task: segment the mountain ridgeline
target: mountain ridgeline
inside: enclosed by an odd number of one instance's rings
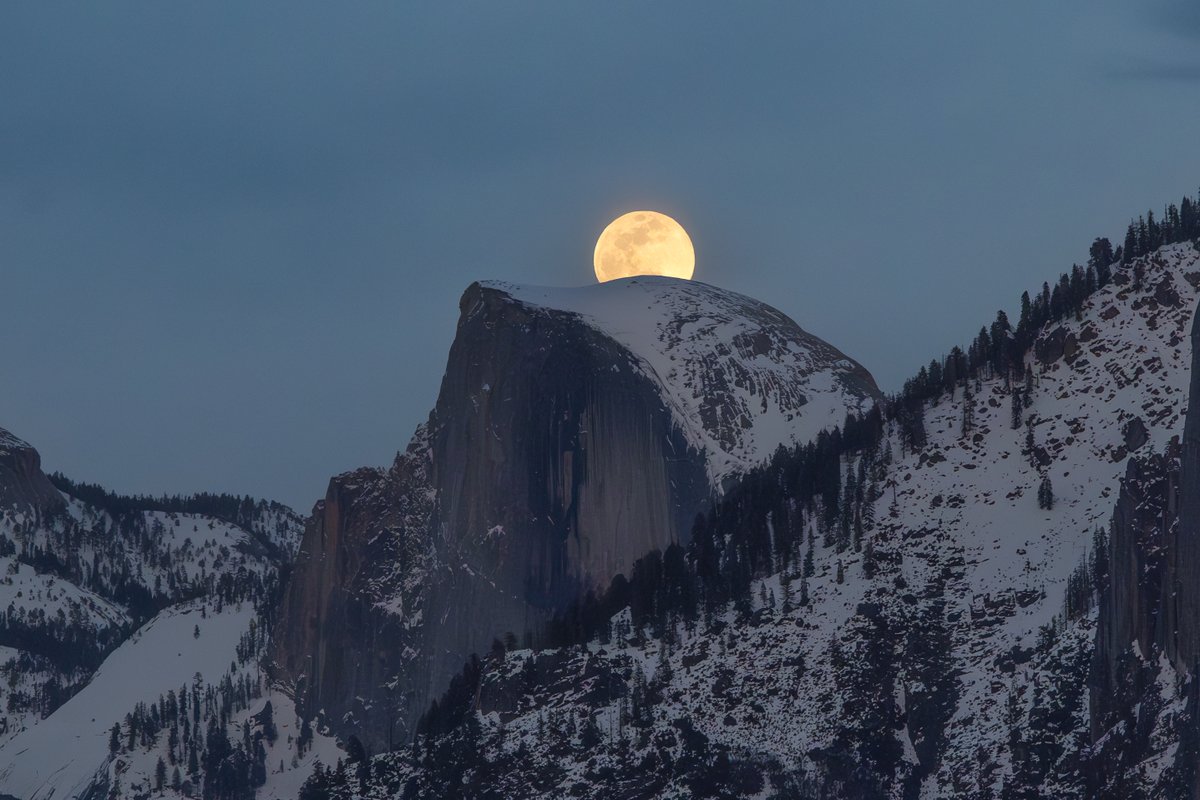
[[[1120,249],[1096,239],[1088,262],[1023,302],[1017,326],[1002,313],[971,344],[929,364],[895,396],[857,407],[813,437],[786,442],[715,491],[685,534],[637,559],[604,586],[592,582],[538,631],[524,637],[497,629],[491,647],[480,647],[418,723],[416,746],[359,759],[340,775],[319,770],[306,787],[307,797],[347,797],[351,784],[368,797],[514,796],[1033,797],[1196,797],[1200,718],[1195,661],[1199,638],[1200,416],[1186,401],[1200,394],[1194,314],[1200,281],[1196,203],[1189,198],[1163,215],[1164,225],[1145,217]]]

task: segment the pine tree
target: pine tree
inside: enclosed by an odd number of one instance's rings
[[[1024,404],[1022,403],[1021,390],[1014,388],[1011,397],[1011,425],[1012,429],[1017,430],[1021,428]]]
[[[842,485],[840,517],[840,534],[837,549],[841,552],[851,545],[854,502],[857,491],[856,477],[849,460],[846,465],[845,475]]]
[[[1020,313],[1017,330],[1019,336],[1023,340],[1027,339],[1031,334],[1033,326],[1033,318],[1032,305],[1029,293],[1026,291],[1022,293],[1020,300]]]
[[[1038,494],[1038,500],[1039,508],[1047,510],[1052,510],[1054,503],[1054,496],[1050,479],[1047,475],[1042,480],[1039,485]]]
[[[673,671],[671,665],[669,650],[665,647],[660,649],[658,666],[655,675],[655,681],[665,687],[670,685],[673,679]]]
[[[861,512],[863,528],[864,532],[869,532],[874,530],[875,526],[875,503],[880,495],[878,484],[872,479]]]
[[[964,439],[973,428],[974,416],[974,398],[969,381],[964,383],[964,392],[962,400],[961,435]]]
[[[260,721],[263,732],[268,742],[273,744],[279,735],[273,717],[273,709],[272,704],[268,699],[260,715]]]
[[[1092,581],[1095,592],[1099,595],[1108,584],[1109,574],[1109,544],[1106,532],[1103,527],[1097,527],[1093,535],[1092,560]]]
[[[162,757],[159,757],[155,769],[155,789],[161,793],[165,787],[167,772],[167,767]]]
[[[600,731],[593,714],[588,714],[581,735],[581,746],[586,751],[591,751],[601,743],[602,739]]]
[[[1097,288],[1102,288],[1109,283],[1111,275],[1111,266],[1115,261],[1113,249],[1110,241],[1106,238],[1096,238],[1089,249],[1089,267],[1094,268],[1097,278]]]

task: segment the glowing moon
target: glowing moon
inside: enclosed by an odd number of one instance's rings
[[[692,243],[683,227],[671,217],[657,212],[644,210],[626,213],[609,224],[602,232],[595,246],[594,267],[599,282],[641,275],[660,275],[691,280],[695,265],[695,256]]]

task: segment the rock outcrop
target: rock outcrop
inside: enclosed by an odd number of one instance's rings
[[[430,522],[433,501],[429,481],[429,460],[423,428],[388,470],[364,468],[332,478],[325,498],[317,503],[308,522],[282,604],[277,636],[276,665],[281,675],[292,682],[296,700],[306,715],[327,711],[333,724],[355,722],[371,732],[375,744],[397,743],[396,720],[420,711],[418,693],[412,688],[423,647],[422,613],[431,551]]]
[[[1109,580],[1100,598],[1090,692],[1090,718],[1094,755],[1093,785],[1097,796],[1117,796],[1128,789],[1122,782],[1131,765],[1157,757],[1152,733],[1165,726],[1175,726],[1173,735],[1194,741],[1200,738],[1200,724],[1193,709],[1183,717],[1164,714],[1163,686],[1185,681],[1195,684],[1200,646],[1200,309],[1192,324],[1192,367],[1182,446],[1174,438],[1165,453],[1130,459],[1110,527]],[[1200,797],[1200,785],[1192,758],[1181,751],[1172,760],[1168,780],[1182,796]],[[1126,428],[1126,437],[1144,440],[1137,418]]]
[[[588,591],[601,589],[646,552],[688,539],[693,520],[725,482],[770,455],[780,445],[801,441],[841,422],[848,410],[865,410],[880,396],[867,370],[763,303],[712,287],[673,279],[635,279],[575,290],[534,289],[503,284],[474,284],[462,295],[460,320],[436,406],[408,449],[389,470],[360,470],[332,479],[326,499],[315,508],[286,594],[278,630],[276,660],[282,676],[292,682],[300,707],[378,748],[410,738],[415,720],[472,652],[484,653],[498,636],[537,637],[547,620]]]
[[[1200,658],[1200,312],[1193,322],[1191,334],[1193,358],[1189,395],[1189,404],[1185,422],[1181,457],[1178,520],[1168,558],[1169,569],[1167,590],[1169,597],[1166,606],[1167,625],[1170,635],[1164,643],[1169,657],[1180,671],[1194,670]]]
[[[1096,652],[1098,715],[1093,715],[1097,723],[1104,712],[1104,698],[1114,694],[1122,672],[1117,661],[1132,644],[1143,658],[1154,651],[1163,653],[1182,675],[1192,670],[1200,656],[1200,401],[1200,312],[1192,325],[1192,365],[1188,409],[1185,417],[1182,446],[1170,445],[1165,454],[1130,459],[1112,520],[1109,556],[1111,579],[1101,600]],[[1126,442],[1134,449],[1145,441],[1144,427],[1139,417],[1126,426]]]
[[[1113,722],[1123,700],[1146,690],[1140,670],[1133,668],[1133,652],[1144,658],[1172,641],[1172,631],[1163,607],[1170,604],[1169,565],[1177,517],[1176,496],[1180,477],[1177,446],[1166,453],[1130,459],[1110,525],[1108,585],[1101,596],[1092,673],[1091,711],[1092,735],[1097,741]]]
[[[29,510],[43,510],[65,506],[65,500],[42,471],[40,455],[33,447],[4,429],[0,427],[0,507],[11,507]]]

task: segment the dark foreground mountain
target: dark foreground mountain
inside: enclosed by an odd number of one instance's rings
[[[323,712],[326,723],[345,737],[353,733],[375,750],[412,739],[414,723],[472,653],[486,651],[496,638],[541,643],[546,622],[589,592],[602,590],[646,553],[689,541],[693,520],[720,491],[781,446],[802,442],[843,421],[848,410],[867,412],[880,396],[871,377],[861,366],[765,304],[703,284],[664,278],[638,278],[569,291],[475,283],[462,296],[460,321],[435,410],[389,470],[364,469],[337,477],[308,525],[285,600],[275,650],[281,677],[292,686],[303,713]]]

